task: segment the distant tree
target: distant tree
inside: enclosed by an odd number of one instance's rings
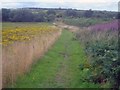
[[[11,10],[11,12],[9,14],[9,20],[12,21],[13,21],[14,15],[15,17],[15,13],[16,11],[15,10]]]
[[[27,10],[22,9],[18,10],[11,12],[10,16],[14,15],[13,16],[12,18],[11,16],[11,20],[17,22],[29,22],[33,21],[33,16],[32,12],[31,12]]]
[[[39,22],[46,22],[47,21],[47,17],[46,14],[41,12],[42,13],[34,14],[34,20],[32,21]]]
[[[77,18],[80,17],[78,18],[85,17],[89,18],[91,17],[95,18],[110,19],[115,19],[120,17],[118,14],[117,16],[117,12],[103,11],[92,11],[91,9],[86,11],[87,10],[83,10],[69,9],[64,9],[60,8],[56,9],[58,8],[53,9],[43,8],[29,8],[13,9],[4,9],[6,8],[2,9],[2,20],[5,21],[20,22],[41,22],[54,21],[56,17],[58,20],[58,18],[60,19],[64,18],[63,19],[67,17],[73,17]]]
[[[116,18],[119,19],[120,19],[120,13],[119,11]]]
[[[84,15],[83,11],[79,11],[77,14],[77,17],[82,18],[80,17],[84,17]]]
[[[48,22],[56,20],[55,19],[55,15],[52,14],[47,16],[47,20]]]
[[[53,10],[49,9],[47,12],[48,16],[49,15],[51,14],[56,15],[56,12]]]
[[[56,15],[57,18],[62,18],[63,16],[63,14],[61,13],[59,13],[57,14]]]
[[[0,22],[2,22],[2,10],[0,10]]]
[[[2,9],[2,21],[9,21],[9,17],[10,9]]]
[[[88,18],[92,17],[93,13],[94,12],[90,9],[91,10],[87,10],[84,15],[84,16]]]
[[[66,14],[67,16],[76,17],[77,15],[77,14],[76,10],[68,9],[67,11],[66,9]]]

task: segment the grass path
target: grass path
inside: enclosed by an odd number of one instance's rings
[[[33,88],[79,88],[98,87],[100,86],[91,83],[85,82],[82,81],[82,78],[86,75],[87,75],[85,70],[80,70],[79,68],[79,64],[84,63],[87,58],[86,57],[84,53],[83,49],[80,45],[79,42],[73,39],[74,36],[73,33],[70,32],[66,30],[63,30],[61,37],[58,40],[53,46],[43,57],[43,58],[39,60],[36,64],[34,64],[30,72],[25,75],[24,75],[17,80],[16,84],[11,87],[24,88],[28,88],[26,87]]]

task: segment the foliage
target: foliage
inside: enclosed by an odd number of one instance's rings
[[[69,9],[67,10],[66,11],[66,16],[72,17],[76,17],[77,16],[77,12],[75,10]]]
[[[87,11],[84,13],[84,16],[88,18],[92,17],[93,13],[93,11],[91,9]]]
[[[111,28],[110,30],[111,25],[109,23],[108,29],[108,31],[106,27],[105,30],[99,29],[93,30],[93,29],[81,31],[76,34],[77,39],[79,39],[85,46],[85,50],[87,55],[90,57],[88,61],[89,67],[87,67],[89,72],[89,76],[85,77],[85,80],[96,83],[101,83],[99,84],[108,83],[108,82],[112,85],[108,87],[115,88],[117,88],[118,89],[120,85],[120,61],[118,55],[119,57],[118,48],[118,30],[116,29],[117,30]],[[81,69],[82,67],[83,71],[86,67],[83,67],[86,65],[82,65]]]
[[[51,22],[55,20],[55,18],[61,18],[63,19],[68,17],[71,18],[71,17],[74,18],[96,18],[107,19],[105,18],[109,19],[113,19],[117,18],[117,12],[103,11],[94,11],[90,9],[91,10],[85,10],[69,9],[65,9],[57,8],[59,9],[53,8],[54,9],[48,8],[50,9],[46,8],[27,8],[11,9],[7,9],[3,8],[2,11],[2,17],[3,15],[2,20],[5,21],[20,22]],[[51,18],[52,16],[52,20]]]
[[[40,11],[38,12],[27,9],[12,9],[14,10],[10,9],[2,9],[2,17],[3,15],[2,20],[5,21],[20,22],[44,22],[53,21],[55,18],[55,13],[54,12],[49,10],[50,11],[44,12],[46,11]],[[51,17],[52,15],[52,19]]]
[[[47,11],[47,12],[48,15],[53,14],[51,15],[56,15],[56,12],[55,11],[50,9],[50,10]]]
[[[10,10],[8,9],[2,9],[2,20],[5,21],[9,21],[9,16]]]
[[[33,16],[32,12],[31,12],[27,10],[26,10],[22,9],[24,10],[21,9],[19,10],[11,11],[10,14],[11,17],[9,18],[11,21],[18,22],[23,22],[21,21],[27,22],[31,22],[33,20]]]

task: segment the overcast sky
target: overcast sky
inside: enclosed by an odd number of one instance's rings
[[[114,11],[118,11],[118,4],[119,0],[0,0],[0,1],[2,5],[0,5],[0,7],[7,8],[17,8],[28,7],[32,7],[47,8],[60,8],[58,7],[65,8],[70,8],[84,10],[88,9],[99,10],[103,10]]]

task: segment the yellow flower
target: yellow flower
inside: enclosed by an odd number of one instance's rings
[[[15,29],[16,26],[13,27],[11,26],[8,27],[3,30],[2,31],[2,35],[3,37],[2,38],[3,42],[2,40],[3,45],[11,44],[12,42],[16,41],[20,41],[31,40],[31,38],[33,38],[37,35],[39,35],[44,34],[49,33],[47,34],[55,32],[59,29],[57,28],[49,26],[51,25],[45,24],[28,24],[24,25],[24,23],[22,27],[22,24],[20,27],[16,28]],[[19,25],[19,24],[20,23],[16,24]],[[5,27],[4,25],[3,28]]]

